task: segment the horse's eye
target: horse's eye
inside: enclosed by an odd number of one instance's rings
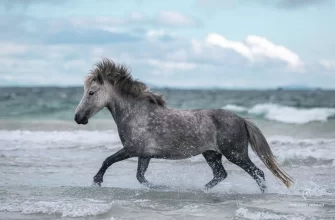
[[[95,92],[91,91],[90,90],[89,95],[93,95],[94,93]]]

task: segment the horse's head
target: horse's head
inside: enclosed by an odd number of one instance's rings
[[[108,101],[108,88],[106,84],[100,75],[89,74],[85,81],[84,86],[84,93],[82,98],[75,112],[75,116],[74,120],[79,124],[87,124],[89,119],[90,118],[97,113],[107,105]]]
[[[109,104],[109,107],[122,99],[131,99],[141,101],[145,100],[149,103],[153,103],[160,106],[165,106],[165,99],[160,95],[150,91],[146,85],[138,80],[134,80],[131,75],[129,70],[123,65],[115,64],[112,60],[104,59],[102,61],[97,63],[95,69],[93,69],[86,79],[85,82],[84,94],[81,101],[78,106],[75,113],[75,121],[79,124],[87,124],[89,118],[90,118]]]

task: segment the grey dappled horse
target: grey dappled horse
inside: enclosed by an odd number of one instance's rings
[[[292,179],[279,167],[265,138],[259,129],[249,121],[231,112],[221,109],[209,109],[181,110],[167,107],[162,96],[149,90],[145,84],[132,78],[126,66],[115,64],[112,60],[105,59],[97,63],[85,80],[84,95],[75,112],[75,121],[79,124],[87,124],[90,118],[106,106],[110,111],[115,121],[123,148],[116,153],[106,158],[97,174],[94,178],[94,182],[100,186],[103,181],[103,177],[108,167],[117,162],[133,157],[138,157],[137,180],[148,187],[154,187],[145,179],[144,175],[152,158],[173,159],[183,159],[202,154],[213,172],[214,178],[204,186],[208,189],[212,188],[228,176],[221,162],[222,154],[231,162],[240,167],[256,180],[262,192],[266,189],[264,174],[250,159],[248,155],[248,143],[270,171],[288,187],[293,183]]]

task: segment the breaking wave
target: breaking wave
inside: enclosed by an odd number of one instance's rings
[[[318,108],[320,107],[312,108],[299,108],[269,103],[265,103],[263,104],[257,104],[249,108],[241,106],[229,104],[222,108],[225,109],[230,110],[234,112],[245,113],[252,115],[261,116],[267,119],[284,123],[299,124],[303,124],[315,121],[323,122],[327,121],[330,117],[335,116],[335,108]]]

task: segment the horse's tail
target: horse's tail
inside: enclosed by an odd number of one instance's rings
[[[245,119],[245,123],[248,135],[248,138],[253,151],[254,151],[270,171],[279,179],[289,188],[293,183],[292,179],[284,170],[279,167],[277,162],[264,136],[258,127],[251,122]]]

